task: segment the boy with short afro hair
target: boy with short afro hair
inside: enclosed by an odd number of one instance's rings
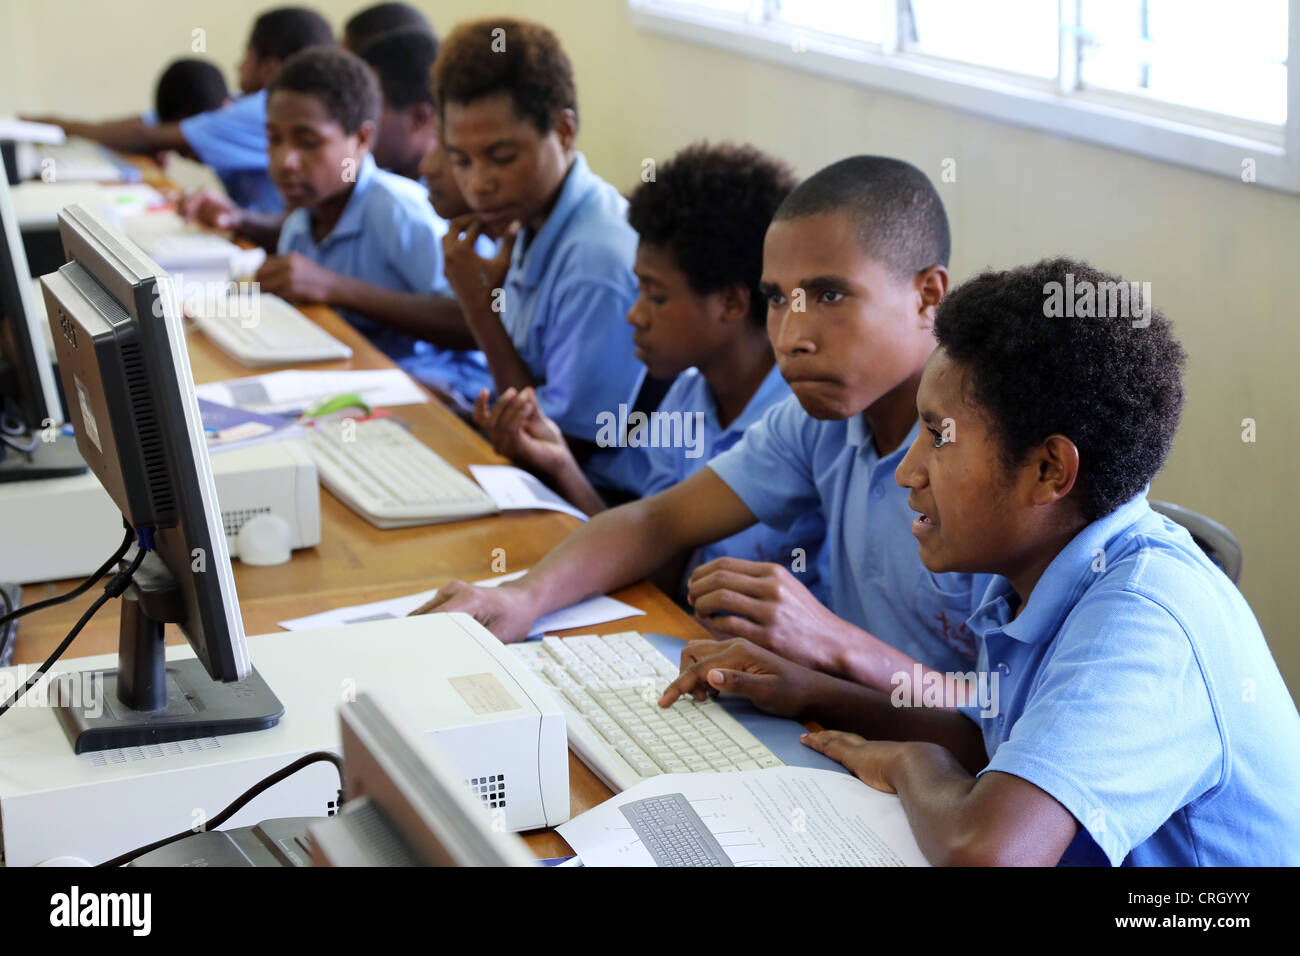
[[[443,40],[433,72],[434,97],[442,120],[442,139],[470,214],[452,221],[444,244],[448,278],[461,303],[467,323],[487,359],[498,394],[534,386],[541,409],[560,427],[590,479],[599,481],[615,450],[596,448],[600,414],[635,404],[645,371],[633,354],[630,330],[623,318],[637,295],[632,269],[637,238],[625,219],[626,199],[592,172],[575,144],[579,124],[573,69],[555,34],[539,24],[507,19],[485,19],[462,24]],[[505,242],[490,260],[474,252],[481,235]]]
[[[1183,403],[1183,352],[1167,320],[1130,284],[1078,261],[1056,259],[971,279],[946,298],[935,321],[939,346],[927,363],[916,400],[923,427],[897,469],[897,482],[909,490],[921,560],[929,570],[995,573],[968,622],[979,643],[979,699],[957,712],[890,696],[799,668],[743,642],[691,645],[670,694],[737,691],[770,712],[811,717],[841,730],[808,735],[808,745],[840,761],[872,787],[898,793],[922,851],[933,863],[1035,865],[1076,864],[1199,866],[1300,864],[1300,718],[1246,600],[1183,528],[1150,509],[1145,491],[1169,452]],[[1126,303],[1111,298],[1099,315],[1062,317],[1047,307],[1052,291],[1071,284],[1081,290],[1133,289]]]
[[[476,394],[488,378],[480,356],[432,343],[457,338],[472,344],[442,276],[440,238],[445,229],[418,183],[377,168],[370,152],[381,104],[376,77],[361,59],[336,47],[308,50],[290,59],[271,84],[268,106],[268,137],[272,173],[290,211],[279,234],[278,254],[268,258],[256,277],[263,289],[298,303],[318,303],[334,307],[400,366],[418,380],[453,397]]]
[[[675,380],[649,421],[632,428],[615,463],[618,483],[642,497],[665,489],[704,467],[713,456],[727,450],[773,405],[789,397],[765,331],[767,304],[760,291],[763,237],[775,211],[797,183],[790,167],[750,146],[697,144],[682,150],[657,168],[654,180],[640,184],[629,197],[628,220],[640,236],[635,269],[641,293],[626,317],[633,329],[637,356],[654,376]],[[497,450],[538,473],[590,515],[605,510],[606,503],[584,477],[558,430],[537,406],[532,388],[516,393],[509,389],[491,411],[481,402],[475,420],[489,433]],[[808,586],[815,580],[815,554],[825,526],[814,511],[788,536],[760,524],[697,551],[687,564],[687,572],[717,556],[730,555],[760,561],[787,561],[802,548],[805,558],[800,578]],[[682,442],[652,444],[647,433],[660,434],[655,420],[681,424]],[[674,591],[682,578],[680,566],[663,575]]]

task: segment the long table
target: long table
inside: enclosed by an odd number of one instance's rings
[[[278,621],[344,606],[394,597],[441,585],[451,579],[476,580],[501,572],[498,549],[503,549],[507,572],[531,566],[579,524],[576,518],[553,512],[514,512],[445,524],[386,530],[375,528],[322,488],[321,497],[321,545],[296,552],[285,566],[255,567],[232,563],[240,607],[247,634],[276,633]],[[426,404],[395,407],[394,418],[411,427],[412,433],[463,472],[470,463],[505,463],[479,434],[435,399]],[[610,633],[631,628],[670,634],[689,640],[707,637],[707,632],[658,589],[645,581],[613,595],[647,612],[645,616],[581,630],[585,632]],[[90,592],[81,599],[22,619],[15,647],[15,663],[40,663],[67,633],[94,594]],[[311,365],[317,370],[393,368],[393,363],[332,310],[320,306],[303,308],[306,314],[353,349],[352,359]],[[191,328],[187,337],[194,378],[199,383],[242,377],[276,369],[249,370],[218,350],[201,332]],[[118,613],[110,603],[86,627],[66,655],[76,657],[116,652]],[[611,792],[570,752],[569,758],[571,814],[576,815],[611,797]],[[540,857],[568,856],[572,851],[553,830],[526,833],[527,844]],[[25,604],[63,592],[76,582],[66,581],[24,587]],[[182,643],[185,637],[175,628],[169,628],[167,643]]]

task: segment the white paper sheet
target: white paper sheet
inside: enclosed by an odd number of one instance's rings
[[[283,414],[299,413],[305,408],[338,395],[356,393],[372,408],[424,403],[430,398],[407,374],[397,368],[388,370],[328,371],[289,370],[195,386],[197,395],[211,401],[252,411]]]
[[[565,500],[531,474],[521,469],[507,465],[479,465],[471,464],[469,468],[474,478],[502,510],[519,510],[536,509],[557,511],[575,516],[584,521],[588,518],[586,514]]]
[[[856,778],[824,770],[785,766],[763,770],[728,773],[667,774],[647,780],[557,828],[586,866],[654,866],[658,864],[621,807],[647,798],[681,793],[724,854],[737,866],[928,866],[914,838],[898,797],[871,789]]]
[[[435,596],[438,588],[414,594],[372,603],[341,608],[304,617],[278,622],[280,627],[290,631],[323,628],[406,616]],[[645,615],[644,611],[607,596],[599,596],[546,615],[534,622],[529,636],[573,628],[593,626],[624,618]],[[493,587],[522,576],[527,571],[520,571],[474,582],[482,586]]]

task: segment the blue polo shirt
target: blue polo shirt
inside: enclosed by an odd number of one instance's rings
[[[335,227],[319,244],[312,236],[310,209],[293,209],[282,225],[277,250],[280,254],[299,253],[331,271],[389,289],[408,293],[450,295],[450,289],[444,277],[441,242],[448,225],[435,214],[422,187],[410,179],[378,169],[368,153],[359,167],[353,191]],[[443,349],[345,309],[339,312],[385,354],[417,380],[473,400],[483,387],[491,388],[491,378],[482,352]]]
[[[991,575],[933,574],[921,564],[917,542],[910,530],[914,513],[907,507],[907,491],[894,480],[895,469],[918,434],[919,422],[895,451],[881,458],[875,449],[870,428],[861,414],[840,422],[812,419],[793,395],[774,406],[730,449],[708,464],[758,518],[779,531],[790,532],[806,514],[819,513],[827,528],[818,569],[829,595],[828,607],[837,615],[929,667],[944,672],[969,672],[973,667],[976,642],[963,623],[991,579]]]
[[[536,383],[538,404],[566,435],[592,442],[598,437],[600,412],[618,414],[620,403],[632,407],[644,376],[644,366],[637,360],[626,315],[638,293],[633,267],[639,237],[626,220],[627,202],[616,189],[591,172],[582,153],[576,153],[551,214],[535,234],[526,228],[516,242],[506,280],[501,316],[504,327]],[[599,482],[615,452],[596,452],[585,466],[589,477]]]
[[[990,760],[984,771],[1003,771],[1031,782],[1057,799],[1082,825],[1062,864],[1221,866],[1300,864],[1300,718],[1251,610],[1239,592],[1179,525],[1152,511],[1141,495],[1083,529],[1046,568],[1018,618],[1013,618],[1015,597],[1007,579],[996,577],[969,624],[980,640],[979,669],[999,672],[997,716],[979,718]]]
[[[266,131],[267,91],[263,90],[237,98],[221,108],[198,114],[180,121],[179,127],[188,144],[202,162],[211,167],[222,182],[231,198],[240,206],[256,212],[280,212],[283,208],[282,199],[270,178]]]
[[[713,457],[733,447],[750,427],[758,422],[769,408],[792,395],[778,368],[774,365],[738,417],[724,428],[720,423],[716,403],[704,375],[696,368],[687,369],[678,376],[660,403],[657,414],[680,416],[684,431],[686,415],[691,417],[690,444],[624,449],[619,458],[638,452],[639,475],[632,476],[637,493],[644,497],[664,491],[705,467]],[[685,581],[696,567],[720,557],[727,556],[798,567],[796,577],[824,602],[816,561],[826,532],[820,511],[811,511],[798,518],[788,532],[759,523],[734,535],[697,549],[686,567]],[[629,434],[629,444],[637,436]]]

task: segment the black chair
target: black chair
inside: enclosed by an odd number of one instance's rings
[[[1173,503],[1148,499],[1151,508],[1184,527],[1212,561],[1220,567],[1235,585],[1239,583],[1243,559],[1241,546],[1230,530],[1216,521]]]

